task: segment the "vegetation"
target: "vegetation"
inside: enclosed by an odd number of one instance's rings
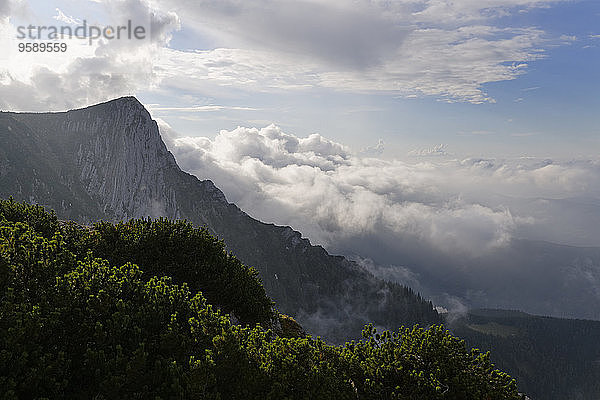
[[[273,303],[267,296],[255,269],[244,266],[237,258],[226,252],[224,244],[212,236],[204,229],[197,229],[187,222],[162,219],[149,220],[133,220],[115,225],[103,222],[97,223],[91,231],[83,230],[72,224],[67,227],[75,253],[81,255],[91,252],[95,256],[108,260],[113,265],[122,265],[129,262],[142,266],[144,270],[144,280],[156,276],[170,276],[176,284],[187,283],[193,294],[200,291],[210,304],[218,304],[222,312],[234,315],[242,324],[267,323],[275,316],[272,311]]]
[[[337,347],[299,333],[290,317],[277,318],[255,272],[225,252],[222,244],[203,231],[182,222],[139,220],[117,225],[101,223],[89,229],[59,222],[55,216],[38,207],[10,201],[0,201],[0,397],[7,399],[34,398],[115,399],[127,398],[246,399],[518,399],[515,382],[507,375],[494,369],[488,355],[466,349],[464,343],[439,326],[378,333],[370,324],[363,331],[364,339]],[[288,335],[276,335],[278,320],[283,321]],[[236,314],[239,323],[233,323],[228,313]]]
[[[598,400],[600,391],[600,321],[564,319],[534,316],[514,311],[488,310],[474,310],[454,320],[449,325],[453,333],[465,339],[468,345],[490,349],[495,363],[519,379],[519,388],[534,399],[557,400],[569,399]]]

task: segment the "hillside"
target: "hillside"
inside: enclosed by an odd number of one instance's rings
[[[289,337],[273,321],[269,302],[254,271],[224,252],[223,246],[205,231],[182,222],[163,220],[138,220],[116,226],[104,223],[88,228],[63,223],[39,207],[2,200],[0,204],[0,379],[0,392],[5,399],[36,398],[105,399],[167,398],[206,399],[424,399],[518,399],[515,382],[507,375],[494,369],[487,355],[465,349],[464,343],[437,326],[424,330],[419,328],[380,332],[369,326],[363,330],[364,340],[336,347],[313,338]],[[233,324],[226,310],[238,316],[239,324]],[[179,275],[175,278],[168,277],[169,271]]]
[[[519,379],[519,389],[534,399],[554,400],[571,399],[597,400],[600,392],[600,321],[565,319],[535,316],[516,311],[494,310],[473,310],[464,315],[446,315],[447,325],[453,333],[465,339],[468,346],[490,350],[497,365]]]
[[[162,140],[156,123],[145,109],[135,98],[127,97],[83,109],[60,113],[0,113],[0,198],[12,197],[46,206],[56,211],[59,217],[86,224],[101,219],[116,222],[131,218],[162,217],[188,220],[196,226],[203,226],[224,241],[228,249],[243,262],[257,269],[268,295],[275,300],[281,311],[294,317],[310,332],[336,342],[358,337],[364,324],[371,321],[378,326],[394,329],[401,325],[430,324],[441,321],[431,305],[407,287],[377,279],[345,258],[329,255],[321,246],[314,246],[291,228],[262,223],[250,217],[233,204],[228,203],[223,193],[210,180],[202,181],[180,169]]]

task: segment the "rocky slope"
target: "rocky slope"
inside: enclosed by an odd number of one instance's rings
[[[182,171],[162,140],[156,122],[134,97],[127,97],[83,109],[60,113],[0,113],[0,196],[33,202],[55,209],[59,216],[87,223],[100,219],[116,220],[161,216],[186,219],[199,226],[205,226],[225,242],[228,248],[244,262],[258,269],[268,294],[276,301],[280,311],[293,316],[311,333],[336,341],[358,337],[363,324],[370,321],[381,326],[392,328],[405,324],[438,322],[439,318],[432,305],[405,287],[377,279],[343,257],[330,256],[321,246],[314,246],[291,228],[265,224],[250,217],[233,204],[228,203],[223,193],[210,180],[202,181]]]

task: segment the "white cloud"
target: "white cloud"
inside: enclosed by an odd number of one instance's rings
[[[392,3],[384,1],[331,2],[327,1],[282,1],[275,4],[270,0],[250,2],[204,0],[196,3],[176,1],[162,3],[165,8],[176,7],[187,21],[193,21],[195,29],[213,36],[217,49],[200,52],[168,52],[161,69],[169,77],[177,76],[172,67],[181,65],[180,70],[192,71],[194,77],[223,85],[240,87],[253,90],[285,89],[320,87],[356,92],[394,92],[408,97],[429,95],[452,101],[487,102],[494,101],[481,88],[486,83],[514,79],[526,71],[527,63],[543,57],[542,47],[550,41],[543,31],[529,27],[499,28],[493,25],[496,17],[521,10],[551,4],[555,1],[502,0],[498,1],[401,1]]]
[[[143,25],[150,34],[147,40],[95,40],[90,44],[88,40],[69,37],[60,40],[69,46],[65,53],[21,53],[17,52],[16,27],[7,17],[0,21],[0,32],[6,32],[8,40],[0,43],[0,52],[7,57],[0,67],[0,108],[17,111],[42,111],[61,110],[85,106],[124,95],[131,95],[143,88],[151,88],[158,83],[152,67],[158,53],[170,40],[171,32],[179,28],[179,21],[175,13],[157,13],[150,9],[144,0],[132,0],[130,1],[107,1],[103,5],[115,21],[131,20],[138,25]],[[67,16],[58,9],[57,20],[63,23],[75,23],[83,18]],[[38,20],[35,15],[32,20]]]
[[[383,153],[385,149],[385,144],[383,140],[384,139],[379,139],[377,144],[374,146],[370,146],[365,148],[360,151],[359,155],[363,157],[372,157],[381,156]]]
[[[576,36],[572,35],[561,35],[559,39],[565,42],[573,42],[577,40],[578,38]]]
[[[531,0],[469,0],[453,1],[443,0],[409,1],[411,3],[418,3],[424,6],[424,10],[416,13],[420,20],[431,21],[446,21],[446,23],[457,23],[461,24],[473,21],[487,20],[491,18],[505,16],[515,12],[526,12],[534,8],[541,7],[547,7],[550,5],[564,0],[551,0],[547,1]]]
[[[316,59],[300,59],[292,53],[262,50],[223,48],[208,51],[186,52],[169,49],[164,51],[161,60],[157,65],[157,74],[163,78],[163,85],[180,88],[190,85],[188,77],[193,77],[198,90],[208,83],[257,91],[301,89],[311,87],[320,87],[353,92],[386,92],[406,95],[432,95],[451,101],[466,101],[477,103],[494,101],[481,89],[484,83],[515,79],[525,71],[528,62],[542,58],[544,54],[536,47],[544,42],[543,32],[535,29],[501,29],[479,26],[453,30],[435,29],[418,29],[405,36],[399,45],[384,60],[364,68],[338,68],[321,63]],[[509,35],[501,40],[495,35]]]
[[[528,165],[483,159],[454,160],[411,164],[355,156],[344,146],[328,140],[317,134],[302,138],[283,132],[273,125],[262,129],[238,128],[232,131],[221,131],[214,140],[206,138],[175,138],[171,134],[168,143],[183,168],[203,178],[211,178],[226,191],[230,199],[255,216],[294,226],[318,242],[329,244],[351,236],[369,235],[384,230],[400,237],[407,235],[427,242],[442,250],[470,252],[496,248],[505,244],[520,228],[535,222],[530,215],[520,213],[521,208],[509,202],[498,201],[499,194],[520,198],[552,198],[579,197],[600,198],[600,182],[597,163],[577,163],[557,164],[548,162]],[[446,151],[442,148],[434,149],[434,153]]]
[[[133,19],[151,21],[152,43],[141,45],[135,50],[123,40],[99,44],[94,54],[71,52],[62,64],[28,61],[30,75],[37,74],[36,64],[40,67],[39,77],[29,80],[20,78],[18,65],[24,64],[15,59],[2,72],[2,108],[60,109],[71,106],[79,106],[142,90],[193,91],[214,95],[230,89],[266,92],[319,88],[362,93],[384,92],[406,97],[431,96],[448,101],[494,102],[483,88],[486,83],[515,79],[526,72],[528,63],[544,56],[543,48],[552,42],[563,43],[561,38],[550,39],[542,30],[529,27],[498,27],[494,25],[497,17],[536,7],[551,5],[556,1],[504,0],[447,2],[434,0],[372,1],[272,1],[205,0],[201,1],[169,0],[160,2],[140,0],[115,1],[105,0],[93,2],[103,7],[111,19],[118,20],[132,15]],[[179,51],[167,47],[173,32],[181,28],[197,34],[199,39],[210,44],[202,50]],[[2,13],[15,13],[24,5],[23,1],[10,0],[0,8]],[[49,84],[33,85],[32,82],[48,81],[66,83],[65,90],[42,92]],[[75,64],[102,66],[101,75],[90,74]],[[70,16],[59,10],[56,18],[69,24],[78,21],[80,16]],[[23,105],[23,89],[35,95]],[[69,85],[65,71],[72,75],[75,84]],[[96,81],[102,82],[96,87],[92,87]]]
[[[448,144],[440,144],[429,148],[417,150],[413,150],[408,153],[408,155],[413,156],[419,156],[423,157],[434,156],[448,156],[451,154],[447,152]]]
[[[29,10],[27,2],[24,0],[5,0],[0,3],[0,18],[11,16],[22,16],[28,14]]]
[[[228,110],[239,111],[257,111],[257,108],[247,107],[230,106],[212,105],[197,106],[183,107],[164,107],[153,105],[151,105],[146,107],[151,111],[161,111],[184,112],[189,112],[193,113],[200,112],[215,112]]]

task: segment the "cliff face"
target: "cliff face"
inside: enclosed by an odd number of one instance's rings
[[[292,228],[265,224],[250,217],[233,204],[228,203],[223,193],[210,181],[202,181],[180,170],[161,138],[156,122],[135,98],[127,97],[83,109],[60,113],[30,114],[0,113],[0,168],[0,196],[36,202],[56,210],[59,216],[87,223],[100,219],[115,221],[131,218],[152,217],[184,218],[199,226],[205,226],[224,241],[229,249],[245,263],[255,267],[259,271],[267,292],[276,302],[281,311],[293,316],[312,333],[337,341],[358,337],[363,324],[372,321],[379,325],[394,328],[402,324],[438,322],[438,317],[431,305],[406,288],[376,279],[342,257],[331,256],[321,247],[312,245]]]
[[[41,114],[12,114],[13,118],[27,126],[38,134],[49,145],[63,165],[62,176],[80,184],[85,192],[93,198],[100,206],[102,214],[118,220],[144,216],[179,218],[174,189],[168,185],[166,178],[168,171],[180,172],[177,164],[162,142],[156,123],[140,103],[134,98],[123,98],[118,100],[85,109],[63,113]]]
[[[125,100],[107,105],[106,118],[90,115],[81,122],[75,113],[63,123],[65,131],[80,133],[87,132],[86,142],[80,144],[73,155],[79,172],[79,177],[87,192],[97,196],[100,203],[118,219],[123,219],[142,216],[166,216],[173,219],[179,217],[173,188],[169,187],[165,178],[165,171],[169,169],[178,170],[174,159],[160,139],[157,126],[148,113],[132,100]]]

